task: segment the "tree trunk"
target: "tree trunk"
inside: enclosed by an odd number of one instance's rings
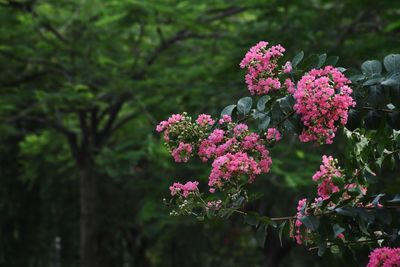
[[[91,164],[79,165],[80,179],[80,253],[81,267],[98,267],[98,235],[97,200],[97,178]]]

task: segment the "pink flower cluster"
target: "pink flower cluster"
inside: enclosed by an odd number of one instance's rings
[[[217,210],[221,209],[222,205],[222,200],[217,200],[215,201],[211,201],[207,202],[206,208],[209,209]]]
[[[279,131],[277,130],[279,129],[273,128],[269,128],[267,131],[266,135],[266,139],[269,141],[279,141],[281,139],[281,135]]]
[[[313,180],[318,182],[318,196],[322,197],[323,200],[329,199],[332,193],[339,192],[339,187],[335,185],[332,181],[333,177],[341,177],[342,175],[340,169],[336,167],[336,162],[332,156],[328,156],[324,155],[322,158],[322,163],[320,166],[320,170],[315,173],[312,178]]]
[[[293,237],[294,237],[296,241],[299,245],[303,243],[303,237],[301,231],[301,227],[303,223],[302,224],[301,218],[304,216],[305,212],[305,208],[307,204],[307,200],[308,199],[304,198],[298,201],[298,202],[296,218],[295,225],[295,232]]]
[[[246,153],[242,152],[232,154],[228,153],[215,159],[212,164],[212,169],[210,174],[209,179],[208,185],[213,188],[221,188],[223,185],[223,180],[229,180],[233,177],[238,175],[245,174],[249,175],[249,182],[254,181],[256,175],[260,174],[261,170],[256,161]]]
[[[378,248],[372,251],[369,256],[369,262],[366,267],[399,267],[400,265],[400,248],[395,248],[381,247],[383,248]]]
[[[169,188],[172,196],[179,194],[183,195],[183,197],[187,198],[190,193],[199,191],[198,190],[198,184],[200,184],[196,181],[194,182],[190,181],[185,184],[177,183],[175,183],[171,186]]]
[[[226,180],[230,180],[233,177],[237,177],[243,174],[249,175],[249,182],[253,181],[256,175],[269,172],[272,161],[269,155],[269,152],[258,134],[248,132],[248,125],[242,124],[235,125],[230,123],[232,130],[216,129],[209,134],[208,138],[203,140],[200,144],[198,153],[201,159],[205,162],[214,157],[212,165],[212,170],[209,179],[210,192],[214,192],[216,188],[221,188]]]
[[[178,147],[173,150],[172,153],[171,153],[176,163],[177,162],[187,162],[189,159],[192,153],[192,149],[193,151],[191,144],[187,144],[183,142],[180,142]]]
[[[212,125],[216,122],[211,118],[211,116],[207,114],[203,114],[199,115],[196,121],[200,126],[205,126]]]
[[[294,93],[295,102],[294,109],[300,116],[305,128],[299,137],[301,142],[317,141],[321,143],[331,144],[335,135],[337,129],[336,122],[340,122],[344,126],[348,118],[348,108],[356,105],[351,96],[352,90],[348,85],[350,82],[339,70],[331,66],[327,66],[322,69],[312,69],[309,73],[305,74],[297,84],[297,89]]]
[[[281,88],[281,83],[277,77],[278,71],[278,59],[282,57],[285,50],[281,45],[272,46],[268,49],[268,42],[262,41],[251,48],[246,54],[240,64],[240,67],[248,69],[245,79],[246,83],[251,94],[257,94],[259,95],[268,93],[271,90],[276,90]],[[287,73],[291,71],[291,65],[289,61],[283,68],[283,72]]]
[[[184,117],[180,114],[173,114],[169,119],[165,121],[161,121],[156,127],[156,131],[158,132],[162,132],[166,130],[169,126],[178,122],[182,120],[183,118]]]

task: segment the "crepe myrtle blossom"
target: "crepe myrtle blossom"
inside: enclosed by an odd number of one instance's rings
[[[185,198],[187,198],[188,197],[190,193],[197,192],[198,192],[198,186],[199,182],[195,181],[194,182],[190,181],[184,184],[178,183],[173,183],[173,185],[169,187],[172,196],[173,196],[180,194]]]
[[[344,125],[347,123],[349,107],[354,107],[355,103],[351,97],[352,89],[348,86],[350,82],[339,70],[331,66],[327,66],[322,69],[314,69],[303,76],[297,84],[297,89],[293,95],[296,102],[293,109],[299,114],[305,128],[299,137],[300,141],[305,142],[316,141],[320,143],[332,144],[337,128],[337,123]]]
[[[269,128],[267,131],[266,135],[266,139],[269,141],[279,141],[281,139],[281,135],[279,131],[277,130],[279,129],[273,128]]]
[[[200,114],[196,120],[197,124],[199,124],[201,126],[207,126],[212,125],[216,122],[211,118],[211,116],[207,114],[201,114],[201,116]]]
[[[169,120],[163,121],[161,121],[156,127],[156,131],[158,132],[162,132],[167,129],[170,125],[174,124],[182,120],[183,118],[184,117],[180,114],[174,114],[170,116],[171,117],[167,119]]]
[[[302,223],[301,219],[306,213],[307,199],[305,198],[298,200],[296,219],[295,222],[295,232],[292,237],[294,238],[299,245],[303,243],[303,236],[301,232],[301,227],[303,223]]]
[[[325,154],[322,158],[322,163],[319,170],[313,175],[312,179],[318,182],[318,196],[322,197],[325,200],[330,198],[331,194],[335,193],[340,191],[339,187],[333,183],[333,177],[341,177],[342,173],[340,169],[336,167],[338,161],[331,156],[326,156]]]
[[[366,267],[396,267],[400,266],[400,248],[395,248],[383,247],[381,248],[377,248],[372,251],[369,256],[369,262]]]
[[[220,118],[222,119],[219,119],[218,123],[221,124],[228,123],[232,122],[232,120],[231,116],[227,115],[224,115]]]
[[[283,67],[283,72],[286,73],[290,73],[292,70],[292,66],[290,61],[287,61]]]
[[[277,77],[278,73],[278,60],[282,57],[285,50],[281,45],[275,45],[268,48],[268,42],[262,41],[251,48],[246,54],[240,64],[240,68],[247,68],[247,73],[245,77],[246,83],[251,94],[259,94],[257,95],[266,94],[272,90],[276,90],[281,88],[281,83]],[[290,63],[284,66],[284,71],[288,71],[291,67]]]
[[[193,149],[191,144],[183,143],[185,142],[180,142],[178,147],[173,150],[172,153],[171,153],[176,163],[177,162],[187,162],[189,159],[192,153]]]

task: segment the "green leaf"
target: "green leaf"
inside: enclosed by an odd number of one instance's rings
[[[319,257],[323,256],[323,255],[325,252],[327,248],[327,243],[325,242],[321,243],[318,245],[318,256],[321,256]]]
[[[320,55],[319,56],[319,60],[317,65],[316,68],[321,68],[324,64],[327,58],[327,54],[325,53]]]
[[[249,113],[251,109],[252,105],[252,98],[250,97],[244,97],[240,99],[239,100],[237,104],[238,112],[241,114],[245,115]]]
[[[253,114],[252,112],[252,117],[255,119],[260,119],[264,118],[267,114],[263,112],[261,112],[258,110],[254,110]]]
[[[334,176],[332,179],[333,184],[337,186],[343,186],[345,183],[344,179],[345,178],[341,177]]]
[[[308,215],[304,216],[300,219],[303,224],[309,229],[313,231],[316,231],[318,229],[319,225],[319,221],[317,217],[311,215]]]
[[[258,245],[263,248],[264,246],[267,234],[267,230],[268,226],[267,224],[261,224],[258,228],[256,232],[256,240]]]
[[[392,112],[387,115],[388,117],[388,123],[392,129],[396,130],[400,130],[400,112]]]
[[[232,113],[233,111],[236,107],[236,105],[232,104],[233,105],[229,105],[224,108],[221,112],[221,118],[224,115],[232,116]]]
[[[374,86],[369,86],[368,91],[368,96],[367,101],[371,106],[376,108],[385,101],[385,97],[382,86],[376,85]]]
[[[341,215],[352,217],[356,214],[355,209],[351,207],[343,206],[345,207],[340,207],[335,209],[335,213],[336,212]]]
[[[299,53],[293,58],[292,63],[293,68],[297,66],[300,63],[304,56],[304,52],[302,51]]]
[[[374,184],[378,182],[378,179],[376,175],[370,168],[371,167],[367,167],[369,166],[367,165],[364,166],[363,175],[364,177],[369,184]]]
[[[350,109],[349,112],[348,116],[348,120],[346,124],[346,128],[352,131],[359,127],[361,123],[361,118],[360,120],[359,112],[358,111],[354,109]]]
[[[390,203],[395,203],[400,202],[400,194],[396,194],[394,198],[390,200],[386,201]]]
[[[365,126],[368,129],[378,129],[380,125],[382,117],[378,112],[374,110],[370,110],[367,114],[364,120]]]
[[[363,74],[367,76],[380,75],[382,71],[382,64],[377,60],[367,60],[369,61],[365,61],[361,66],[361,70]]]
[[[262,118],[260,123],[259,123],[258,127],[260,131],[265,131],[268,127],[270,123],[271,119],[271,117],[267,115]]]
[[[382,85],[391,86],[399,86],[400,84],[400,72],[395,72],[397,73],[392,73],[387,76],[381,83]]]
[[[377,207],[378,204],[380,200],[384,195],[385,197],[385,194],[381,194],[383,193],[376,195],[373,201],[372,202],[373,206],[376,207]]]
[[[282,248],[282,239],[283,233],[285,230],[286,224],[287,226],[287,221],[284,221],[284,222],[280,224],[279,229],[279,238],[281,246]]]
[[[260,111],[264,111],[266,104],[271,98],[269,95],[265,95],[263,96],[258,100],[257,105],[257,109]]]
[[[340,234],[344,232],[345,229],[338,225],[339,224],[335,224],[332,226],[333,230],[333,234],[335,238]]]
[[[400,54],[390,54],[385,57],[383,62],[385,67],[388,72],[396,72],[394,71],[400,72]]]
[[[294,97],[292,95],[288,95],[286,96],[281,98],[277,100],[282,111],[286,114],[292,111],[295,103]]]
[[[326,59],[325,65],[330,66],[335,66],[337,63],[339,59],[339,57],[337,56],[332,56],[328,58],[327,57],[327,61]]]
[[[244,219],[246,223],[253,226],[257,226],[259,222],[259,214],[255,212],[250,212],[248,213],[247,213]]]

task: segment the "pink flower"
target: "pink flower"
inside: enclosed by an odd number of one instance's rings
[[[220,200],[216,200],[218,201],[211,201],[207,202],[206,209],[208,209],[219,210],[222,206],[222,201]]]
[[[294,109],[300,116],[305,128],[299,137],[300,141],[304,142],[317,141],[320,143],[332,144],[337,129],[336,122],[345,125],[347,121],[349,107],[356,106],[351,96],[352,90],[348,85],[350,82],[339,70],[331,66],[327,66],[323,69],[312,69],[309,73],[305,74],[297,84],[297,89],[294,93],[295,102]]]
[[[238,175],[247,174],[249,177],[249,181],[250,183],[254,181],[255,176],[261,173],[261,170],[258,165],[256,161],[246,153],[242,152],[238,152],[234,154],[228,153],[215,159],[212,165],[212,169],[209,177],[209,181],[208,185],[211,187],[222,187],[225,180],[229,180],[232,178],[240,176]]]
[[[175,183],[169,188],[172,196],[174,196],[177,194],[182,194],[186,199],[190,193],[199,191],[198,190],[198,185],[199,183],[197,181],[193,182],[190,181],[185,184]]]
[[[182,120],[183,118],[184,117],[180,114],[174,114],[166,121],[162,121],[156,126],[156,130],[157,132],[161,132],[165,130],[171,125],[176,123]]]
[[[189,159],[192,153],[192,146],[189,144],[185,144],[187,143],[180,142],[178,147],[172,151],[172,155],[176,163],[177,162],[187,162]]]
[[[215,121],[212,119],[210,115],[204,114],[200,114],[202,115],[199,115],[196,121],[200,126],[202,126],[213,125]]]
[[[296,229],[295,233],[293,237],[299,245],[303,243],[303,239],[301,231],[301,227],[303,223],[302,224],[301,218],[306,214],[306,210],[305,209],[307,204],[307,200],[308,199],[304,198],[298,201],[296,218],[295,225],[295,229]]]
[[[266,135],[266,139],[269,141],[279,141],[281,139],[281,135],[279,131],[275,128],[269,128],[267,131]]]
[[[290,61],[287,61],[283,67],[283,72],[286,73],[290,73],[292,70],[292,66]]]
[[[248,130],[248,126],[245,124],[241,124],[243,123],[236,125],[234,129],[234,132],[235,136],[239,136],[242,133]]]
[[[372,251],[369,256],[369,262],[366,267],[391,267],[400,266],[400,248],[393,248],[383,247],[381,248],[377,248]]]
[[[227,115],[223,115],[221,119],[219,120],[219,124],[229,123],[233,121],[232,120],[231,116]]]
[[[322,197],[324,200],[329,199],[331,194],[335,193],[340,191],[339,187],[335,185],[332,181],[333,177],[341,177],[342,175],[340,169],[336,167],[336,162],[332,156],[328,156],[324,155],[322,158],[322,163],[319,170],[313,175],[312,180],[319,182],[318,189],[318,196]]]
[[[290,78],[287,78],[284,83],[284,84],[287,89],[288,93],[293,94],[294,94],[295,90],[295,85]]]
[[[278,78],[276,77],[278,73],[277,69],[278,65],[278,59],[282,57],[285,50],[281,45],[277,45],[267,48],[269,42],[261,41],[250,49],[246,54],[240,64],[240,68],[248,68],[245,78],[246,83],[251,94],[265,94],[272,90],[280,89],[281,84]],[[285,67],[286,71],[289,67],[289,64]]]
[[[223,141],[225,132],[222,130],[220,129],[216,129],[209,135],[208,140],[214,144],[217,144]]]

